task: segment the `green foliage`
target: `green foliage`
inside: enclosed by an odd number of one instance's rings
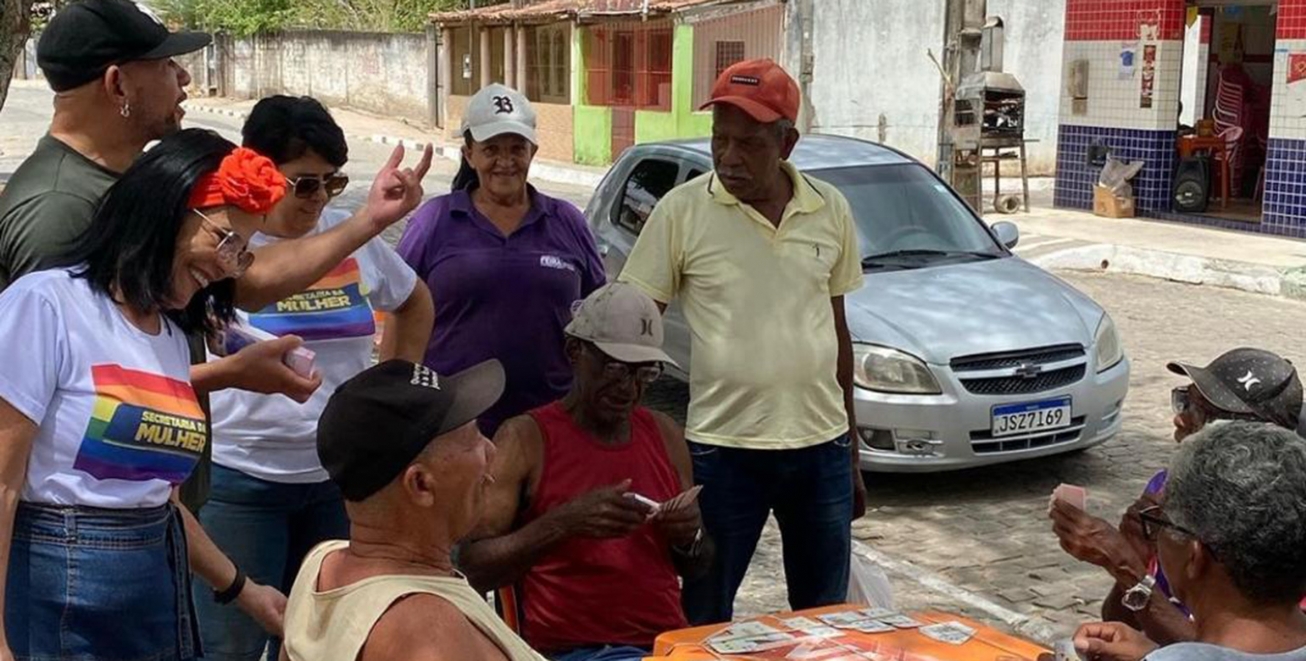
[[[296,28],[391,32],[419,32],[424,30],[430,12],[466,8],[469,0],[154,0],[151,4],[173,22],[189,28],[228,32],[238,36]]]

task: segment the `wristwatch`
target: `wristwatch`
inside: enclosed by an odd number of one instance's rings
[[[1144,610],[1149,602],[1156,584],[1156,578],[1150,574],[1144,576],[1140,582],[1126,591],[1122,597],[1121,602],[1125,607],[1132,611],[1137,612]]]

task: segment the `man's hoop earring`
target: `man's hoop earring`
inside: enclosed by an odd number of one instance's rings
[[[131,112],[130,108],[129,103],[125,102],[120,109],[120,115],[124,118],[130,117]]]

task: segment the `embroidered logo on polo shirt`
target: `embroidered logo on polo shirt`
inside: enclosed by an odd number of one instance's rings
[[[577,269],[571,264],[558,256],[552,255],[544,255],[540,257],[540,265],[544,267],[561,270],[565,270],[574,272]]]

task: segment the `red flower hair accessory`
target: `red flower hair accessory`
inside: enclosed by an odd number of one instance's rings
[[[286,180],[270,159],[248,148],[240,147],[224,158],[217,170],[201,177],[192,191],[189,200],[191,208],[203,208],[227,205],[235,206],[252,215],[265,215],[285,196],[287,186]]]

